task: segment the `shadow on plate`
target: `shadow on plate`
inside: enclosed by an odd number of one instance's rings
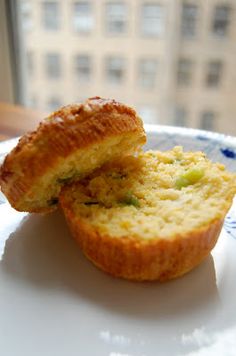
[[[27,215],[18,228],[7,240],[1,266],[3,270],[14,278],[21,279],[24,283],[29,283],[37,288],[52,290],[56,293],[71,293],[80,300],[84,298],[88,302],[120,314],[124,314],[134,318],[140,318],[150,321],[157,318],[163,319],[169,316],[173,318],[182,316],[204,314],[204,310],[211,311],[213,315],[220,302],[218,296],[213,258],[209,257],[197,268],[182,278],[166,283],[161,284],[157,282],[136,283],[114,278],[102,272],[92,265],[82,254],[76,243],[71,237],[61,211],[44,216],[36,215]]]

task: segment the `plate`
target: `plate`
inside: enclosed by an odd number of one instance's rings
[[[1,194],[0,215],[0,344],[1,355],[8,356],[165,356],[172,355],[198,356],[220,355],[229,356],[236,355],[236,285],[235,281],[236,269],[236,204],[234,204],[227,216],[218,242],[211,255],[197,268],[183,277],[167,283],[135,283],[113,278],[105,274],[93,266],[83,255],[71,237],[61,211],[46,215],[20,213],[13,210]],[[223,162],[230,171],[236,172],[236,138],[189,129],[180,129],[171,127],[147,126],[148,142],[146,148],[166,150],[180,144],[187,150],[204,150],[213,161]],[[16,144],[16,140],[1,143],[0,150],[1,159]]]

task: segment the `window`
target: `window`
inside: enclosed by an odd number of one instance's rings
[[[32,15],[32,3],[29,2],[31,1],[21,1],[20,5],[21,15],[21,21],[23,30],[28,31],[32,30],[33,26]]]
[[[141,59],[139,63],[139,69],[138,78],[140,86],[143,88],[151,89],[155,87],[156,82],[157,68],[157,60],[153,59]]]
[[[181,27],[181,31],[182,37],[187,38],[191,38],[195,36],[196,35],[196,31],[198,15],[198,8],[196,5],[184,3],[182,6],[182,10]]]
[[[209,87],[215,87],[219,86],[221,80],[222,74],[223,65],[221,61],[215,60],[217,61],[212,61],[208,63],[208,66],[206,80],[206,85]]]
[[[187,113],[185,109],[183,108],[177,108],[175,112],[174,119],[174,126],[185,127],[187,126]]]
[[[107,3],[106,6],[106,30],[108,34],[120,34],[125,32],[126,31],[127,19],[127,5],[121,2],[116,2],[114,3]]]
[[[60,77],[61,73],[61,59],[59,54],[57,53],[49,53],[47,54],[46,55],[46,73],[48,78],[50,78],[55,79]]]
[[[143,4],[142,8],[141,9],[141,31],[143,35],[150,36],[160,36],[163,34],[164,30],[164,10],[162,6],[158,4],[153,4],[149,3],[151,4]]]
[[[46,111],[51,97],[56,97],[66,104],[80,98],[87,98],[97,95],[127,102],[137,110],[141,108],[146,122],[192,127],[201,126],[202,111],[215,111],[216,130],[229,134],[236,135],[236,123],[232,119],[236,114],[236,72],[234,68],[236,61],[236,0],[214,0],[208,1],[186,0],[171,1],[157,0],[72,0],[68,1],[56,0],[11,0],[2,2],[8,11],[0,11],[2,15],[0,26],[5,22],[7,43],[3,48],[0,40],[0,73],[5,72],[7,77],[0,91],[0,101],[4,99],[5,92],[9,93],[7,100],[17,101],[23,105],[33,101],[31,95],[37,95],[37,106],[39,110]],[[20,26],[19,36],[14,18],[16,14],[26,31]],[[4,85],[7,80],[9,89]]]
[[[42,3],[42,9],[43,21],[43,25],[46,30],[58,30],[59,28],[59,5],[57,2],[53,1],[46,1]]]
[[[125,59],[120,57],[108,57],[106,61],[106,74],[108,82],[112,83],[113,84],[119,84],[123,81],[125,73]]]
[[[90,80],[91,72],[91,58],[87,55],[77,55],[75,58],[75,64],[76,78],[80,81],[88,81]]]
[[[221,6],[219,5],[215,7],[214,11],[212,27],[212,32],[217,36],[221,37],[226,36],[228,31],[229,23],[230,10],[231,10],[229,6],[223,5]]]
[[[142,119],[145,124],[157,124],[158,120],[156,109],[156,108],[151,105],[144,105],[143,107],[142,105],[138,111],[139,115]]]
[[[214,112],[210,111],[205,111],[201,114],[201,118],[200,125],[201,129],[206,130],[208,130],[213,131],[215,128],[215,116],[216,116]]]
[[[54,111],[58,109],[62,106],[62,102],[61,102],[60,98],[56,97],[53,97],[49,98],[49,99],[47,103],[47,108],[49,112],[50,112]]]
[[[189,85],[192,79],[193,62],[189,59],[180,59],[178,63],[177,74],[177,81],[179,85]]]
[[[92,6],[90,2],[86,1],[80,1],[82,2],[78,2],[74,3],[73,8],[73,26],[75,31],[84,34],[86,34],[92,31],[94,25],[94,21],[92,11]]]

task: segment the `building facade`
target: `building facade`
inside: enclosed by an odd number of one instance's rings
[[[21,2],[21,21],[24,35],[25,61],[27,65],[27,83],[26,90],[27,104],[49,112],[62,105],[83,100],[88,97],[97,96],[114,98],[135,107],[145,122],[206,129],[236,135],[236,72],[234,67],[236,62],[236,2],[232,0],[185,1],[177,0],[105,0],[71,1],[53,0],[49,1],[34,0]]]

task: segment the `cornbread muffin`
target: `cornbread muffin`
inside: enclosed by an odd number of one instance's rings
[[[27,134],[21,138],[17,146],[7,156],[0,170],[0,183],[1,189],[15,210],[33,212],[47,212],[53,210],[57,205],[59,192],[64,184],[81,178],[106,162],[118,156],[135,153],[146,141],[146,137],[141,120],[133,109],[114,100],[97,98],[88,99],[85,103],[66,106],[55,112],[41,122],[36,131]]]
[[[60,197],[60,203],[71,231],[84,253],[95,265],[114,276],[140,281],[147,280],[158,280],[163,281],[178,277],[184,274],[200,263],[210,252],[214,246],[221,230],[224,218],[231,205],[236,189],[235,175],[227,172],[223,165],[210,162],[202,152],[183,152],[182,147],[176,147],[172,150],[166,152],[152,151],[141,153],[136,157],[127,157],[121,160],[107,164],[83,180],[63,188]]]

